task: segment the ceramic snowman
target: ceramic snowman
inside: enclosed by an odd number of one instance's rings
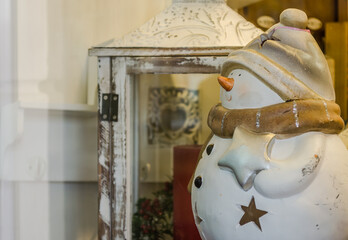
[[[246,240],[278,239],[315,240],[348,239],[348,151],[337,134],[343,129],[344,123],[340,116],[340,109],[334,102],[335,97],[332,82],[324,56],[309,31],[305,29],[308,19],[304,12],[294,9],[287,9],[280,16],[280,23],[276,24],[267,32],[251,42],[245,48],[233,52],[223,64],[221,75],[218,79],[221,86],[220,98],[221,102],[211,109],[208,119],[208,124],[213,133],[205,145],[194,175],[191,189],[194,218],[202,239],[213,240],[241,239]]]

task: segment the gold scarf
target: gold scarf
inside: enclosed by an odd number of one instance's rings
[[[342,131],[344,127],[344,122],[340,115],[340,107],[335,103],[331,101],[312,99],[306,99],[304,100],[294,100],[261,108],[253,109],[227,109],[219,104],[215,105],[210,111],[208,118],[208,125],[215,135],[224,138],[232,138],[236,126],[241,126],[250,131],[257,133],[266,133],[268,132],[276,134],[299,134],[312,131],[317,131],[329,134],[336,134]]]

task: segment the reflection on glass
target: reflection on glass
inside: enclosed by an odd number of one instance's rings
[[[173,212],[173,147],[180,145],[198,145],[209,133],[206,124],[202,124],[202,119],[205,119],[211,107],[210,102],[214,103],[218,97],[218,93],[215,75],[190,74],[160,75],[139,75],[138,80],[138,109],[136,130],[139,148],[139,172],[136,178],[138,185],[133,189],[139,189],[135,194],[135,206],[133,218],[133,239],[172,239],[174,234],[172,225]]]

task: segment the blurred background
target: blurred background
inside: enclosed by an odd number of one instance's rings
[[[88,57],[88,48],[111,39],[117,39],[135,29],[170,5],[172,0],[0,0],[0,240],[44,240],[79,239],[88,240],[97,239],[98,203],[97,158],[97,57]],[[336,93],[342,109],[342,116],[347,120],[347,0],[248,0],[228,0],[226,4],[264,31],[278,21],[279,14],[286,8],[295,7],[306,11],[310,21],[309,28],[327,57],[338,89]],[[205,124],[209,108],[219,100],[219,87],[204,84],[199,87],[201,116],[203,124],[198,144],[210,134]]]

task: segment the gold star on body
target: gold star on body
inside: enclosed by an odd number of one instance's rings
[[[244,212],[244,214],[241,219],[239,223],[242,226],[250,222],[254,222],[261,231],[262,231],[261,225],[259,219],[263,216],[269,212],[261,210],[260,210],[256,208],[256,206],[254,196],[253,196],[249,204],[249,206],[244,206],[242,205],[241,207]]]

